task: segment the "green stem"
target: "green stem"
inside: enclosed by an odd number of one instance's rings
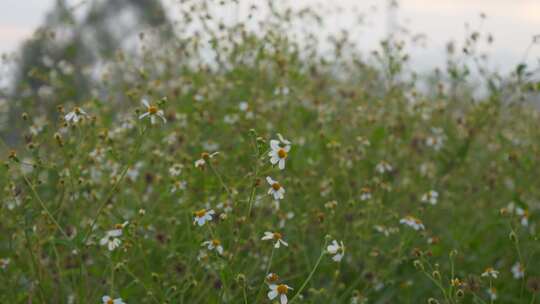
[[[244,282],[243,287],[243,294],[244,304],[248,304],[246,292],[246,282]]]
[[[259,151],[257,143],[256,135],[254,135],[255,158],[255,168],[254,172],[252,188],[249,199],[248,204],[249,206],[247,216],[248,218],[251,214],[251,213],[253,205],[253,198],[254,200],[256,190],[258,173],[259,169]]]
[[[293,303],[300,295],[303,290],[307,285],[312,278],[320,263],[326,252],[324,248],[326,248],[327,242],[326,240],[323,246],[323,249],[317,261],[306,280],[303,283],[297,292],[294,296],[289,302],[289,303]]]
[[[263,280],[260,286],[256,296],[256,300],[255,303],[256,303],[260,302],[258,300],[260,296],[263,289],[264,284],[266,279],[266,277],[269,273],[269,271],[271,267],[272,262],[275,249],[276,248],[272,246],[272,249],[270,257],[266,268]]]
[[[45,298],[45,294],[42,286],[43,282],[43,281],[41,277],[38,263],[35,256],[34,255],[32,245],[28,231],[29,229],[27,225],[24,230],[25,237],[32,263],[33,269],[35,273],[38,287],[38,293],[43,302]],[[28,223],[25,224],[28,225]]]
[[[146,292],[147,294],[151,295],[152,299],[157,303],[161,303],[160,302],[156,297],[152,291],[133,273],[124,265],[122,265],[122,267],[126,273],[130,275],[134,280],[136,282],[141,285]]]
[[[62,228],[48,209],[43,201],[40,197],[35,188],[30,182],[24,173],[21,172],[23,178],[29,187],[42,208],[46,214],[55,225],[59,231],[63,234],[65,238],[69,240],[69,238],[67,234]]]
[[[232,195],[230,190],[226,184],[225,183],[218,171],[216,170],[212,164],[210,159],[206,162],[208,162],[209,166],[218,179],[222,186],[225,190],[230,198],[232,199]]]
[[[142,144],[140,140],[143,136],[146,130],[147,129],[143,129],[139,136],[137,145],[135,153],[133,154],[134,156],[132,160],[128,162],[128,163],[117,180],[116,181],[105,197],[105,199],[100,204],[96,214],[83,238],[82,242],[83,246],[86,242],[86,241],[92,232],[95,225],[104,208],[105,207],[117,188],[123,180],[129,169],[134,162],[135,158],[139,151]]]

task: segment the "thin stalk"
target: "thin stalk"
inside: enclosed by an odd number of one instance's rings
[[[90,226],[83,239],[82,244],[86,243],[86,241],[92,232],[95,225],[104,208],[105,207],[117,188],[123,180],[127,172],[134,162],[135,158],[138,153],[139,149],[141,148],[142,144],[140,140],[143,136],[146,130],[147,129],[143,129],[139,136],[137,145],[135,153],[132,155],[134,156],[132,160],[128,162],[128,163],[122,172],[120,176],[116,181],[113,186],[109,191],[99,206],[96,215],[92,221]]]
[[[206,162],[208,162],[209,166],[218,179],[222,186],[225,190],[230,198],[232,198],[232,195],[230,190],[227,185],[226,185],[224,181],[219,173],[212,164],[210,159]]]
[[[289,303],[293,303],[300,295],[304,288],[305,288],[312,278],[326,252],[324,248],[326,248],[327,243],[326,239],[325,242],[323,246],[323,249],[317,261],[306,280],[303,283]]]
[[[251,214],[252,209],[253,205],[253,200],[255,196],[257,184],[257,180],[259,168],[259,151],[257,143],[256,135],[254,135],[254,140],[255,156],[255,168],[254,172],[252,188],[249,199],[248,204],[249,208],[248,209],[247,217],[249,217]]]
[[[266,277],[269,273],[269,269],[270,270],[273,258],[275,249],[275,248],[273,245],[270,257],[266,268],[264,277],[262,282],[260,286],[255,299],[256,299],[255,303],[256,303],[260,302],[258,300],[260,296],[263,289],[264,284],[266,279]]]
[[[24,173],[21,172],[23,178],[29,187],[42,208],[46,214],[55,225],[60,232],[62,233],[65,238],[69,240],[69,238],[67,234],[56,220],[52,214],[48,209],[43,201],[40,197],[35,188],[30,182]]]

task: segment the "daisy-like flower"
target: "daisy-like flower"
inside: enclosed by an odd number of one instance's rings
[[[494,279],[497,279],[500,272],[491,267],[489,267],[485,269],[485,271],[480,275],[483,277],[490,277]]]
[[[215,211],[211,209],[210,210],[202,209],[200,210],[195,212],[194,223],[195,225],[195,222],[198,226],[202,226],[208,221],[212,221],[213,217],[212,217],[215,213]]]
[[[387,237],[394,233],[398,232],[397,229],[398,228],[391,227],[389,228],[385,226],[381,225],[375,225],[374,227],[375,231],[376,231],[383,234],[383,235]]]
[[[360,200],[365,201],[371,199],[372,195],[371,194],[371,189],[367,187],[364,187],[361,189]]]
[[[10,263],[11,262],[9,258],[0,258],[0,269],[6,269]]]
[[[393,168],[389,163],[385,161],[380,161],[376,166],[375,170],[381,174],[383,174],[386,172],[390,172],[394,169]]]
[[[529,211],[519,207],[516,207],[515,212],[520,218],[520,222],[522,226],[527,227],[529,223],[528,219],[529,217]]]
[[[109,251],[112,251],[121,245],[121,241],[119,238],[122,234],[122,229],[114,229],[106,232],[105,236],[100,240],[100,245],[104,246],[107,245]]]
[[[436,151],[438,151],[443,147],[446,137],[442,129],[440,128],[432,128],[432,133],[434,134],[426,138],[426,142],[425,140],[427,146],[432,148]]]
[[[279,276],[277,274],[273,273],[269,273],[266,277],[266,280],[270,283],[274,283],[278,281],[279,281]]]
[[[169,173],[172,177],[176,177],[180,175],[182,171],[183,165],[178,163],[173,165],[169,168]]]
[[[270,144],[271,150],[268,154],[270,161],[272,165],[278,164],[279,169],[282,170],[285,168],[285,162],[288,156],[288,152],[289,152],[291,147],[291,143],[287,140],[283,138],[281,134],[277,133],[279,140],[270,140]]]
[[[421,220],[412,216],[406,216],[399,221],[401,222],[399,223],[404,224],[418,231],[419,230],[424,230],[425,228]]]
[[[146,112],[140,115],[138,119],[144,119],[145,117],[149,117],[151,124],[155,124],[156,122],[156,117],[159,117],[165,123],[167,122],[166,117],[165,119],[164,111],[159,109],[156,105],[151,105],[146,99],[142,99],[142,103],[146,108]]]
[[[202,243],[202,246],[207,246],[207,249],[210,250],[214,250],[220,254],[221,256],[223,253],[223,248],[220,241],[216,239],[211,239],[213,240],[206,241]]]
[[[65,121],[68,122],[77,123],[84,118],[88,116],[88,115],[82,108],[76,107],[70,112],[68,113],[64,116]]]
[[[218,152],[214,152],[210,154],[208,152],[205,152],[201,153],[201,158],[196,161],[195,162],[194,164],[196,168],[203,168],[207,161],[208,161],[220,153]]]
[[[178,191],[185,190],[186,188],[187,183],[184,181],[175,181],[172,186],[170,192],[173,193],[177,192]]]
[[[515,279],[519,279],[523,278],[525,274],[525,270],[523,266],[519,261],[512,266],[511,271]]]
[[[270,195],[272,195],[275,200],[279,200],[284,198],[285,189],[280,185],[280,183],[272,179],[271,177],[267,176],[266,179],[268,183],[271,187],[269,188],[268,193]]]
[[[267,295],[270,300],[272,300],[278,297],[279,296],[281,304],[287,304],[288,300],[287,295],[288,291],[294,289],[284,284],[275,285],[277,284],[272,284],[270,285],[269,286],[270,290]]]
[[[102,303],[105,304],[127,304],[120,298],[112,299],[110,296],[106,295],[102,297]]]
[[[430,191],[422,195],[421,200],[424,203],[428,203],[432,205],[436,205],[438,201],[438,197],[439,195],[437,191],[431,190]]]
[[[345,247],[342,241],[339,242],[339,243],[335,240],[333,240],[332,244],[328,245],[327,248],[327,252],[332,255],[333,255],[332,259],[336,262],[340,262],[342,259],[344,255],[345,251]]]
[[[451,282],[451,286],[460,288],[459,287],[463,286],[463,282],[458,278],[453,278],[455,279],[451,279],[450,284]]]
[[[115,229],[124,229],[129,223],[129,221],[125,221],[122,223],[115,224]]]
[[[288,243],[283,240],[283,237],[281,233],[277,232],[265,232],[264,236],[260,239],[263,240],[273,240],[275,241],[274,246],[274,248],[280,248],[280,245],[288,246]]]
[[[486,290],[490,300],[493,301],[495,301],[498,297],[497,290],[495,288],[491,287]]]

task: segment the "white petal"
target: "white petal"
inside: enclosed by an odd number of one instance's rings
[[[283,137],[279,132],[277,135],[280,141],[285,144],[288,145],[292,144],[290,142],[290,141],[287,140],[283,138]]]
[[[108,235],[113,237],[117,237],[122,235],[122,230],[120,229],[113,229],[115,230],[110,230],[108,233]]]
[[[148,99],[142,99],[142,104],[147,108],[151,107],[150,106],[147,100]]]
[[[279,142],[278,140],[270,140],[270,146],[272,150],[278,150],[280,149]]]
[[[106,243],[107,245],[108,239],[107,235],[106,237],[102,238],[99,243],[100,243],[101,246],[104,246]]]
[[[337,262],[340,262],[342,260],[343,256],[343,254],[338,254],[334,255],[332,259]]]
[[[149,112],[147,112],[143,113],[143,114],[139,116],[139,119],[142,119],[149,115]]]
[[[278,166],[280,170],[283,170],[285,167],[285,159],[281,159],[279,160],[279,164]]]
[[[287,304],[288,300],[286,295],[284,294],[283,293],[280,297],[281,304]]]
[[[271,177],[267,176],[266,178],[267,182],[271,185],[275,183],[275,182]]]
[[[269,291],[267,295],[270,300],[272,300],[278,296],[278,294],[277,290],[273,289],[275,290],[271,290],[270,293]]]

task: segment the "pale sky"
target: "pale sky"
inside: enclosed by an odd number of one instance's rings
[[[494,66],[506,70],[514,67],[522,58],[534,35],[540,34],[540,0],[401,0],[396,15],[399,24],[412,30],[412,32],[426,34],[427,48],[413,50],[413,61],[423,67],[431,67],[444,64],[444,51],[446,42],[450,40],[463,41],[465,23],[470,23],[472,28],[476,30],[480,23],[479,13],[484,12],[488,18],[482,23],[482,30],[492,33],[496,40],[490,52]],[[313,5],[334,8],[339,6],[346,8],[341,14],[327,17],[328,32],[337,31],[342,28],[352,27],[352,15],[353,7],[357,7],[358,11],[366,15],[367,24],[360,32],[357,43],[367,50],[375,48],[379,40],[385,35],[387,27],[386,0],[288,0],[295,6]],[[27,39],[43,20],[46,13],[54,4],[55,0],[0,0],[0,53],[15,52],[22,42]],[[529,63],[538,62],[540,55],[540,44],[531,49],[528,59]],[[178,0],[165,0],[166,3],[178,2]],[[371,7],[377,7],[377,11],[372,11]],[[81,1],[72,0],[71,3],[77,3]],[[174,15],[174,8],[169,11]]]

